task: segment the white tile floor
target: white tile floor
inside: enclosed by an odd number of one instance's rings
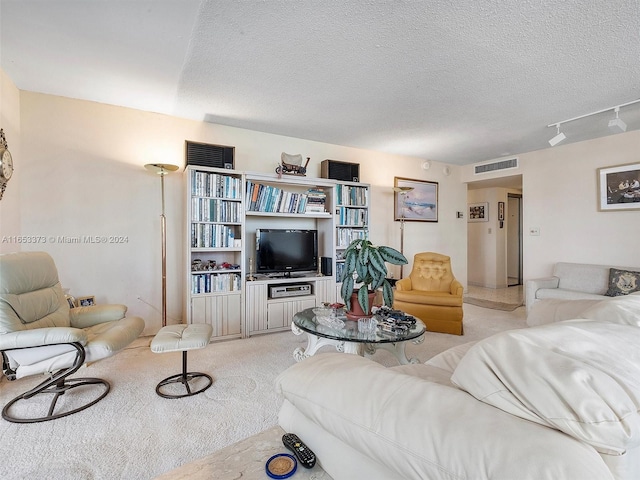
[[[467,295],[475,298],[511,304],[522,303],[524,299],[523,285],[518,285],[505,288],[495,289],[469,285]]]

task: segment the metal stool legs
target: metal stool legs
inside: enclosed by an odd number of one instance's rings
[[[187,351],[182,351],[182,373],[168,377],[160,382],[156,387],[156,393],[163,398],[181,398],[196,395],[203,392],[211,386],[213,382],[212,376],[199,372],[187,372]],[[175,383],[180,383],[184,386],[186,394],[170,394],[162,391],[162,387]],[[206,378],[207,382],[205,385],[197,390],[193,391],[189,382],[199,378]]]

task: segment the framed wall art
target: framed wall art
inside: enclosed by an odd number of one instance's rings
[[[481,202],[479,203],[475,203],[469,204],[468,223],[479,222],[489,222],[489,206],[488,202]]]
[[[438,182],[425,181],[398,177],[394,177],[394,221],[411,221],[438,222]]]
[[[599,211],[625,210],[636,210],[640,209],[640,163],[630,164],[601,168],[598,170],[599,190]]]

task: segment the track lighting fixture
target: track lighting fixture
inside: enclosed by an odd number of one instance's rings
[[[615,108],[616,117],[615,119],[611,119],[609,122],[608,126],[612,131],[616,132],[620,131],[625,132],[627,128],[626,124],[623,120],[619,118],[619,107]]]
[[[566,138],[565,134],[560,132],[560,124],[556,124],[557,129],[557,133],[554,137],[549,140],[549,144],[552,146],[555,146]]]
[[[629,102],[612,107],[593,112],[555,123],[547,125],[547,127],[557,127],[557,135],[548,141],[551,146],[555,146],[566,138],[565,134],[560,132],[560,126],[565,123],[606,112],[612,110],[614,110],[616,114],[616,118],[609,121],[608,125],[611,130],[615,132],[625,132],[627,128],[626,122],[619,118],[619,112],[620,108],[640,102],[640,98]]]

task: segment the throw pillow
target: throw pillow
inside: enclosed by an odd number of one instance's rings
[[[636,271],[620,270],[614,268],[610,268],[609,279],[609,287],[605,295],[613,297],[629,294],[633,292],[640,291],[640,272]]]

